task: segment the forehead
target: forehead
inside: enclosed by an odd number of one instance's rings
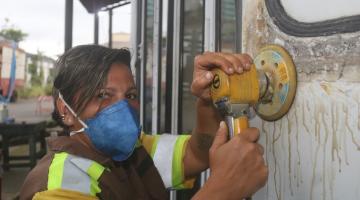
[[[133,76],[130,69],[127,65],[119,63],[116,63],[112,64],[108,73],[107,78],[106,87],[126,87],[130,86],[133,87],[134,85],[134,81]]]

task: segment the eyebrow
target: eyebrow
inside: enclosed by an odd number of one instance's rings
[[[109,91],[114,92],[117,91],[113,88],[109,87],[104,87],[106,88],[100,88],[100,90],[98,91],[105,90],[111,90]]]
[[[126,93],[134,90],[136,91],[138,89],[134,86],[130,87],[130,88],[126,90]]]

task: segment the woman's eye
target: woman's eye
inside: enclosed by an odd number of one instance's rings
[[[133,100],[137,98],[137,95],[135,94],[128,94],[127,93],[126,98]]]
[[[105,92],[100,93],[98,94],[98,98],[102,100],[103,99],[105,99],[109,97],[109,94]]]

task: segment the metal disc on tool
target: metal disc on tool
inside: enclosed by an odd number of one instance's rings
[[[261,49],[259,54],[255,57],[254,62],[255,65],[258,70],[263,70],[269,79],[269,85],[268,89],[271,91],[272,95],[265,101],[260,100],[260,102],[254,106],[257,114],[263,119],[267,121],[274,121],[279,119],[287,113],[291,106],[293,102],[295,96],[297,84],[296,69],[292,59],[288,52],[283,48],[279,46],[275,45],[269,45]]]

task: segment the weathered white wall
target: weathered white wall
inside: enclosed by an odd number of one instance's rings
[[[261,129],[261,142],[266,149],[265,158],[270,170],[268,184],[254,196],[254,199],[302,199],[360,199],[360,55],[360,33],[343,34],[326,37],[302,38],[285,35],[274,25],[269,17],[263,0],[245,0],[243,16],[243,51],[255,55],[263,45],[274,43],[279,44],[285,47],[293,57],[297,68],[299,82],[296,99],[289,113],[279,121],[273,122],[265,122],[258,118],[251,120],[251,124]]]
[[[10,76],[11,66],[13,50],[14,49],[4,46],[3,45],[2,54],[2,78],[9,78]],[[25,53],[17,50],[16,53],[16,79],[24,80],[25,76]]]
[[[360,15],[360,0],[280,0],[284,8],[289,15],[295,19],[302,22],[315,22],[338,18],[341,17],[356,15]]]

